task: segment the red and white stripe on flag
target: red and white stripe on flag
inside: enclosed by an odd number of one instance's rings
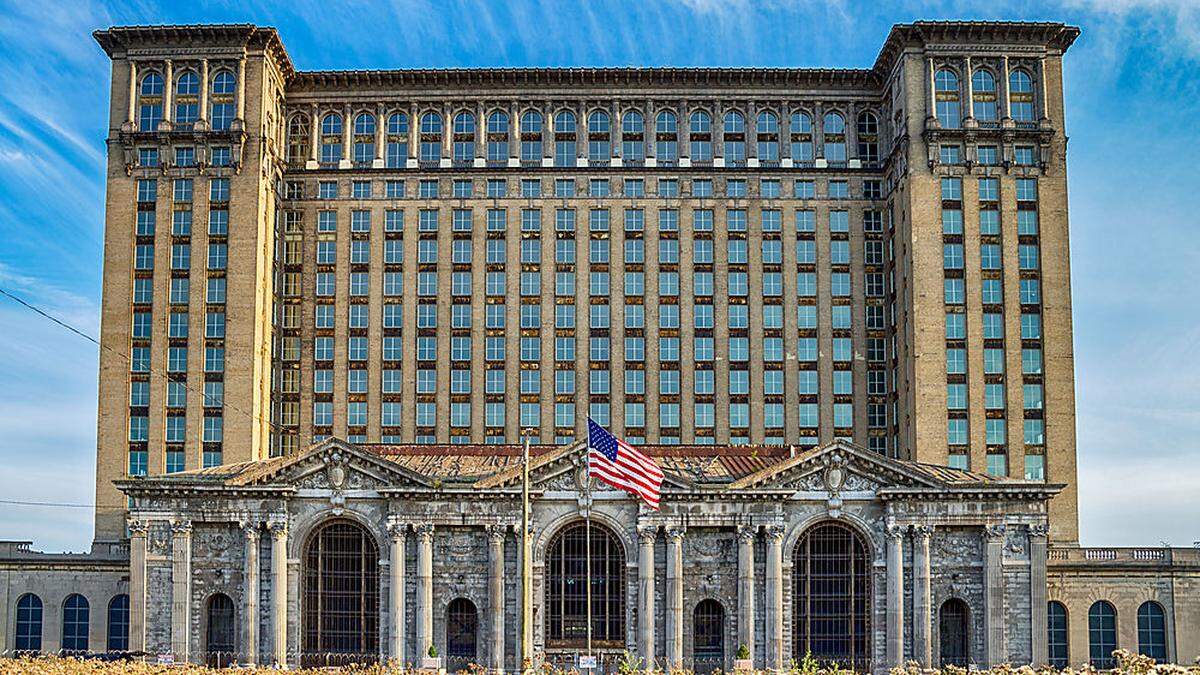
[[[640,498],[652,509],[658,510],[661,493],[661,485],[664,475],[661,469],[653,459],[622,440],[617,438],[589,418],[588,458],[590,474],[616,489],[625,491]]]

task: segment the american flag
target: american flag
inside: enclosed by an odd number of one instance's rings
[[[651,508],[657,510],[659,505],[663,472],[654,460],[613,435],[589,417],[588,422],[588,463],[590,474],[613,487],[639,497]]]

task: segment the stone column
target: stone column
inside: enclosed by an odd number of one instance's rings
[[[887,528],[887,539],[888,543],[886,577],[887,599],[886,614],[886,667],[890,668],[903,665],[903,623],[904,619],[903,602],[903,542],[907,526],[891,524]]]
[[[766,667],[779,672],[784,669],[784,624],[782,556],[784,529],[780,524],[766,527],[767,542],[766,575],[766,614],[767,618],[766,651]]]
[[[638,652],[647,668],[652,668],[655,658],[654,632],[655,616],[655,601],[654,548],[657,532],[657,526],[638,526],[637,531],[639,542],[638,571],[639,591],[638,636]]]
[[[500,672],[504,671],[505,615],[505,542],[507,536],[507,525],[493,525],[488,527],[490,572],[489,577],[489,601],[491,616],[491,661],[493,670]]]
[[[187,521],[175,521],[171,523],[172,537],[172,583],[171,638],[172,651],[177,661],[185,663],[189,660],[190,595],[191,567],[190,563],[191,549],[191,523]]]
[[[448,103],[442,107],[442,116],[443,120],[441,144],[442,148],[440,166],[448,166],[453,156],[452,148],[453,140],[453,122],[452,117],[454,113],[453,109]]]
[[[376,111],[376,122],[374,139],[375,149],[375,156],[373,160],[373,168],[384,168],[385,164],[385,155],[386,137],[385,133],[386,125],[386,110],[383,104],[378,104]]]
[[[415,527],[418,545],[417,566],[417,587],[416,646],[419,656],[424,656],[433,641],[433,621],[432,564],[433,548],[432,541],[434,526],[430,523],[422,523]]]
[[[127,124],[131,130],[136,129],[135,125],[136,121],[136,111],[138,95],[138,82],[137,84],[138,72],[136,61],[129,60],[129,97],[127,113]]]
[[[148,523],[145,521],[129,519],[128,524],[130,535],[130,570],[129,593],[130,603],[129,626],[129,650],[135,652],[145,651],[146,635],[146,563]]]
[[[1039,58],[1039,67],[1038,72],[1040,88],[1040,119],[1043,124],[1048,123],[1048,100],[1047,67],[1047,61],[1044,56]]]
[[[342,169],[351,168],[353,165],[353,137],[352,133],[353,123],[353,111],[350,105],[346,104],[343,108],[342,113],[343,122],[342,129],[342,157],[337,168]]]
[[[238,62],[237,83],[237,89],[236,98],[237,102],[236,111],[237,114],[236,119],[242,122],[243,126],[245,121],[246,77],[246,57],[241,57]]]
[[[309,166],[306,168],[317,168],[319,160],[319,137],[321,129],[321,123],[318,106],[314,102],[310,109],[310,127],[309,131],[310,135]]]
[[[1000,92],[1002,96],[1001,110],[1004,122],[1011,119],[1009,89],[1009,60],[1007,55],[1002,57],[1002,82],[999,83]]]
[[[1031,624],[1032,638],[1032,663],[1035,668],[1045,665],[1048,660],[1047,625],[1047,567],[1048,525],[1029,526]]]
[[[251,521],[241,523],[244,534],[244,596],[242,613],[244,662],[257,665],[258,657],[259,582],[259,523]]]
[[[207,58],[201,59],[200,82],[199,107],[198,119],[201,129],[208,129],[209,116],[208,109],[209,75],[209,62]]]
[[[931,636],[932,610],[931,605],[931,576],[929,550],[933,527],[926,525],[914,525],[913,530],[913,622],[913,658],[924,668],[930,668],[932,663]]]
[[[419,118],[419,110],[415,103],[410,108],[409,117],[408,152],[407,166],[414,169],[419,156],[419,133],[420,129]]]
[[[679,669],[683,667],[683,625],[684,617],[683,594],[683,574],[682,543],[684,535],[684,527],[671,526],[666,529],[667,552],[666,563],[666,621],[665,619],[667,669]]]
[[[973,107],[974,99],[972,59],[968,55],[965,60],[965,69],[964,76],[966,88],[966,104],[962,110],[964,121],[964,126],[973,126],[974,122]]]
[[[929,109],[927,119],[937,120],[936,97],[936,73],[934,61],[932,57],[927,59],[928,63],[928,73]]]
[[[982,666],[987,667],[1002,663],[1006,660],[1004,620],[1004,597],[1002,561],[1004,539],[1006,530],[1004,524],[986,525],[984,531],[984,550],[983,573],[984,595],[984,633],[985,651]]]
[[[170,130],[174,122],[173,99],[174,82],[173,79],[173,61],[167,58],[164,63],[164,85],[162,101],[163,101],[163,111],[162,122],[160,122],[160,129]]]
[[[268,525],[272,535],[271,564],[272,585],[271,590],[271,606],[273,661],[277,666],[286,667],[288,654],[287,635],[288,574],[287,569],[288,525],[286,519],[272,520]]]
[[[714,100],[712,108],[712,125],[710,137],[711,141],[713,162],[714,167],[724,167],[724,125],[723,121],[724,109],[722,102]]]
[[[390,613],[389,636],[389,657],[402,667],[406,657],[405,645],[406,629],[405,613],[406,559],[406,542],[407,524],[394,519],[389,519],[388,528],[390,537],[389,560],[390,579],[389,584],[389,609]]]
[[[679,117],[679,125],[678,132],[679,148],[678,155],[680,167],[690,167],[690,114],[691,112],[689,103],[686,99],[680,102],[678,111]]]
[[[754,639],[755,631],[754,619],[755,555],[754,549],[757,529],[754,525],[740,525],[737,531],[738,543],[738,639],[739,645],[746,645],[753,660],[755,651]]]

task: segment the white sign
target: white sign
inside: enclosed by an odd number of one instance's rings
[[[578,667],[582,669],[594,669],[598,667],[598,660],[596,656],[590,656],[580,655],[578,658]]]
[[[157,665],[174,665],[175,661],[173,653],[158,653],[156,661]]]

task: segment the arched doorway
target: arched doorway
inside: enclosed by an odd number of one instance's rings
[[[725,612],[720,602],[714,599],[705,599],[696,605],[693,614],[693,673],[707,673],[717,670],[724,670]]]
[[[302,665],[312,667],[374,661],[378,658],[379,580],[378,564],[379,556],[377,545],[365,528],[351,520],[339,519],[324,524],[313,532],[305,546],[302,599],[303,647]]]
[[[210,667],[223,668],[236,661],[234,604],[230,597],[222,593],[217,593],[209,597],[206,608],[206,625],[205,640],[206,662]]]
[[[581,522],[565,526],[550,542],[546,553],[545,620],[546,646],[550,649],[579,649],[586,646],[587,634],[586,553],[589,549],[586,525]],[[592,522],[590,529],[592,644],[596,649],[623,649],[625,636],[625,551],[617,536],[605,526]]]
[[[967,666],[969,659],[969,641],[968,624],[969,614],[967,606],[960,598],[950,598],[943,603],[939,612],[940,665]]]
[[[827,522],[812,527],[803,534],[793,553],[793,658],[799,660],[809,655],[821,662],[838,665],[860,671],[869,670],[871,661],[871,591],[870,558],[865,541],[856,531],[843,523]]]
[[[465,669],[471,664],[477,663],[478,614],[475,604],[468,599],[459,597],[450,602],[447,609],[446,632],[447,669],[454,671]]]

